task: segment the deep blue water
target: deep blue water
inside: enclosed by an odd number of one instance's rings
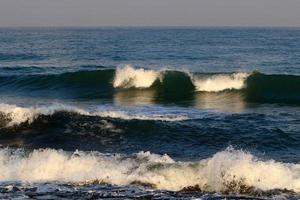
[[[299,199],[300,186],[300,28],[125,28],[108,28],[0,28],[0,187],[1,197],[44,198],[109,198],[189,199],[194,198],[207,199],[280,198]]]

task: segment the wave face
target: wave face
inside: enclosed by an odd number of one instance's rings
[[[48,96],[62,98],[83,98],[92,99],[99,98],[112,99],[119,93],[134,93],[138,96],[143,96],[145,91],[152,91],[152,97],[154,101],[166,100],[171,101],[183,100],[192,99],[199,94],[204,93],[216,94],[225,93],[240,93],[243,97],[244,101],[299,103],[300,97],[300,77],[295,75],[267,75],[256,72],[252,73],[213,74],[190,73],[182,71],[160,70],[156,70],[136,69],[126,65],[125,67],[114,70],[103,70],[70,72],[62,74],[34,75],[24,75],[0,76],[0,93],[36,96]]]
[[[270,102],[277,102],[277,101],[290,103],[288,102],[299,103],[300,101],[300,76],[292,75],[267,75],[259,73],[254,73],[245,82],[247,86],[246,89],[247,98],[250,100],[260,100]]]
[[[138,184],[158,189],[176,191],[195,186],[203,191],[238,194],[258,190],[268,191],[276,189],[300,192],[300,165],[298,164],[276,162],[272,160],[262,161],[255,158],[252,154],[230,148],[223,151],[219,152],[209,158],[195,162],[183,162],[175,161],[167,155],[159,155],[148,152],[140,152],[131,156],[102,154],[97,152],[85,152],[77,151],[71,154],[63,151],[48,149],[35,150],[27,155],[22,150],[0,149],[0,179],[3,181],[18,181],[41,182],[54,181],[80,183],[96,181],[100,183],[104,183],[116,185],[125,185]]]
[[[6,95],[15,94],[21,95],[38,96],[47,96],[63,98],[90,98],[109,97],[112,91],[112,87],[111,83],[113,79],[114,75],[114,70],[96,70],[92,71],[85,71],[69,72],[61,74],[42,74],[24,75],[0,76],[0,92]]]

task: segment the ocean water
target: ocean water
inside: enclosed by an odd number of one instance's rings
[[[217,199],[300,199],[300,28],[160,28],[156,27],[142,28],[0,28],[0,199]]]

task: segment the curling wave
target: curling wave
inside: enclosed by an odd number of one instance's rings
[[[161,99],[172,96],[176,96],[176,98],[168,98],[174,101],[186,98],[192,98],[192,96],[201,93],[216,93],[233,92],[243,94],[245,101],[266,102],[275,102],[300,103],[300,76],[294,75],[268,75],[257,72],[249,73],[224,73],[214,74],[192,73],[181,71],[136,69],[130,66],[126,66],[122,68],[87,71],[70,72],[62,74],[34,75],[24,75],[0,76],[0,93],[8,94],[12,94],[47,96],[63,98],[86,98],[90,99],[99,98],[106,98],[111,99],[119,92],[126,92],[153,91],[154,99]]]
[[[28,154],[21,150],[3,149],[0,150],[0,181],[19,181],[40,182],[55,181],[79,183],[88,182],[93,182],[117,185],[141,185],[163,190],[177,191],[193,187],[197,187],[200,191],[216,192],[238,194],[258,190],[266,191],[271,190],[287,190],[295,192],[300,192],[300,165],[291,163],[283,163],[272,160],[261,161],[249,153],[229,147],[228,149],[217,153],[211,157],[203,160],[192,162],[185,162],[175,161],[167,155],[159,155],[148,152],[142,152],[129,156],[117,154],[102,154],[98,152],[85,152],[77,151],[73,153],[69,153],[61,150],[45,149],[35,150]]]
[[[155,81],[159,78],[160,72],[152,70],[139,69],[135,69],[129,66],[125,66],[124,68],[117,68],[115,75],[114,81],[113,82],[113,86],[116,88],[148,88],[152,86]]]

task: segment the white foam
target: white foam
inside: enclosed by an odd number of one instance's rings
[[[103,111],[99,112],[93,112],[89,114],[91,115],[104,117],[117,118],[128,120],[135,120],[133,119],[141,120],[145,120],[164,121],[170,121],[168,122],[177,121],[182,121],[190,119],[186,116],[181,116],[167,115],[163,116],[159,115],[148,115],[150,116],[145,115],[141,115],[135,114],[137,115],[131,115],[125,112],[121,111]]]
[[[239,73],[228,74],[224,74],[208,75],[204,77],[197,76],[187,71],[181,71],[187,74],[191,79],[197,91],[213,92],[217,92],[230,89],[234,89],[238,90],[246,87],[245,81],[250,74],[241,72]],[[153,70],[146,70],[142,68],[136,69],[128,65],[122,68],[117,68],[114,80],[112,85],[116,88],[147,88],[151,87],[153,83],[157,80],[162,82],[163,78],[166,74],[167,70],[166,69],[157,71]]]
[[[124,67],[116,69],[115,77],[113,82],[113,86],[116,88],[120,87],[123,88],[133,88],[131,87],[138,88],[147,88],[151,86],[159,76],[160,72],[152,70],[147,70],[140,68],[141,69],[136,69],[128,65]]]
[[[245,81],[249,75],[250,74],[244,73],[236,73],[232,74],[222,74],[214,75],[207,77],[203,78],[196,78],[193,76],[191,76],[197,91],[213,92],[217,92],[229,89],[234,89],[238,90],[244,88],[245,86]]]
[[[167,121],[179,121],[186,120],[189,118],[185,116],[181,116],[175,115],[177,116],[168,115],[164,116],[156,115],[141,115],[137,114],[131,115],[124,111],[112,111],[108,110],[96,111],[91,111],[80,108],[73,106],[61,104],[52,104],[48,106],[32,107],[22,107],[15,105],[5,104],[1,103],[0,106],[0,113],[3,113],[8,120],[7,126],[12,126],[20,124],[25,122],[32,123],[38,116],[43,115],[52,115],[57,112],[62,111],[72,112],[88,116],[97,116],[102,117],[117,118],[127,120],[135,120],[133,119],[142,120]]]
[[[51,115],[58,111],[71,111],[85,114],[84,110],[79,109],[71,106],[67,106],[62,104],[54,104],[49,106],[33,107],[22,107],[15,105],[1,103],[0,106],[0,112],[5,114],[7,119],[9,119],[9,124],[8,122],[7,126],[11,126],[19,124],[25,122],[31,123],[40,115]]]
[[[20,151],[13,151],[6,149],[0,149],[0,181],[20,181],[39,182],[56,181],[80,183],[97,180],[100,182],[117,185],[128,185],[134,183],[142,183],[154,185],[158,189],[163,189],[175,191],[182,189],[185,187],[198,185],[202,189],[207,191],[218,192],[225,191],[228,187],[229,183],[242,181],[243,184],[264,190],[279,189],[286,189],[300,192],[300,164],[284,163],[276,162],[272,160],[264,161],[259,161],[252,154],[236,150],[228,149],[218,153],[210,158],[194,162],[181,162],[175,161],[167,155],[160,155],[143,152],[127,157],[116,154],[112,155],[107,155],[94,152],[89,153],[85,152],[76,152],[72,154],[62,151],[50,149],[36,150],[28,155],[26,155]],[[238,190],[239,188],[230,188]]]

